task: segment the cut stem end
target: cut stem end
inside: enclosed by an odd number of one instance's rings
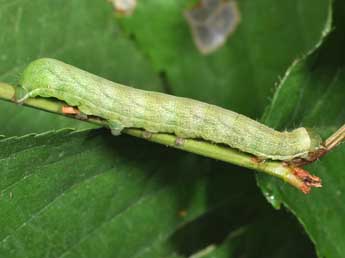
[[[322,187],[322,182],[320,178],[316,176],[312,175],[307,171],[299,167],[292,167],[292,173],[304,183],[300,186],[300,189],[303,193],[308,194],[310,191],[312,186],[318,188]]]

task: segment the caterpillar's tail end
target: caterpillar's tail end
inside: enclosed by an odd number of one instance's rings
[[[318,150],[323,147],[321,145],[323,141],[322,140],[321,136],[314,130],[310,128],[305,128],[309,136],[310,142],[309,152],[314,152],[318,151]]]
[[[312,175],[307,171],[303,169],[298,167],[294,167],[293,170],[294,175],[298,177],[303,183],[300,187],[300,189],[303,193],[308,194],[310,191],[312,186],[318,188],[322,187],[322,182],[320,178],[316,176]]]

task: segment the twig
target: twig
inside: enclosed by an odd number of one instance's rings
[[[249,154],[224,146],[200,140],[190,139],[183,139],[183,141],[174,135],[162,133],[147,134],[144,130],[128,128],[122,131],[126,134],[186,151],[233,164],[263,172],[281,179],[305,193],[309,193],[312,187],[321,187],[321,181],[318,177],[310,175],[307,171],[283,162],[271,161],[261,161]],[[87,117],[80,116],[77,111],[70,107],[63,102],[51,99],[37,98],[32,98],[25,101],[23,105],[66,116],[107,127],[107,122],[101,118],[87,116]],[[4,83],[0,83],[0,99],[12,102],[15,102],[14,96],[16,87]]]
[[[327,151],[328,152],[337,146],[344,141],[345,137],[345,124],[341,127],[325,141],[324,145]]]

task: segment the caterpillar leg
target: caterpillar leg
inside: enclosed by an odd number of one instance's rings
[[[150,139],[151,138],[153,133],[148,131],[143,131],[143,135],[142,133],[143,137],[143,138],[148,139]]]
[[[180,137],[176,137],[175,144],[177,146],[182,146],[184,144],[185,140],[185,139]]]
[[[258,164],[261,163],[265,162],[266,159],[263,157],[254,156],[254,157],[251,158],[251,159],[253,162]]]
[[[75,117],[80,120],[87,120],[88,119],[88,115],[85,114],[81,112],[77,114],[76,113]]]
[[[114,121],[109,121],[109,128],[111,129],[111,133],[115,136],[117,136],[121,134],[121,132],[124,128],[124,127],[120,122]]]

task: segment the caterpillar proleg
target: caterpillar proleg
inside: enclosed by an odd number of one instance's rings
[[[125,86],[102,78],[60,61],[47,58],[43,58],[32,62],[24,71],[20,81],[21,90],[18,94],[22,98],[18,101],[23,101],[27,98],[39,96],[44,97],[53,97],[63,101],[69,105],[78,108],[82,113],[99,117],[107,122],[114,135],[119,135],[124,128],[140,128],[152,133],[170,133],[182,138],[198,138],[215,143],[224,144],[247,153],[253,154],[261,159],[268,159],[288,161],[297,158],[306,158],[308,154],[321,148],[321,137],[312,130],[301,127],[292,131],[279,132],[245,116],[223,108],[188,98],[178,97],[161,93],[141,90]]]

